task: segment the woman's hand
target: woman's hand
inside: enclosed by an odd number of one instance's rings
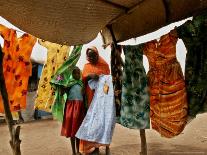
[[[96,74],[89,74],[87,78],[89,80],[93,79],[94,80],[98,80],[99,78],[100,77]]]

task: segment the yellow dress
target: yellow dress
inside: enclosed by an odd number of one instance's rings
[[[41,45],[47,48],[47,61],[44,65],[43,69],[39,83],[37,92],[37,96],[35,100],[35,108],[39,110],[43,110],[49,112],[51,111],[51,105],[52,105],[54,101],[54,97],[55,93],[53,89],[50,84],[51,76],[54,75],[57,70],[67,59],[69,55],[70,49],[70,47],[65,45],[61,45],[47,41],[41,40],[39,39],[38,41],[40,45]]]

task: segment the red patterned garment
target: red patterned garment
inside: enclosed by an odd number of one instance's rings
[[[144,54],[148,57],[150,69],[148,73],[148,83],[150,91],[150,113],[152,128],[159,132],[162,136],[170,138],[180,134],[183,130],[186,124],[187,120],[187,99],[185,83],[182,71],[179,63],[176,58],[176,48],[177,38],[176,34],[172,30],[172,32],[161,37],[159,43],[156,39],[145,44]]]
[[[18,111],[26,108],[26,98],[28,83],[29,76],[31,76],[32,72],[32,65],[30,61],[30,58],[33,47],[37,39],[33,36],[28,34],[24,34],[19,38],[17,38],[17,34],[15,30],[11,29],[8,28],[2,25],[0,25],[0,33],[4,41],[3,54],[4,52],[3,63],[3,70],[8,96],[11,111]],[[5,112],[4,111],[2,98],[0,94],[0,113],[1,113]]]

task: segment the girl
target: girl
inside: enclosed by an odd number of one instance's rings
[[[66,89],[67,95],[67,101],[65,105],[64,115],[61,133],[61,135],[67,137],[67,138],[70,137],[73,155],[77,154],[75,153],[79,154],[79,139],[75,138],[75,135],[81,124],[84,117],[85,112],[84,112],[83,93],[82,95],[83,84],[81,80],[80,81],[81,75],[81,73],[79,68],[77,67],[76,66],[72,73],[72,77],[70,79],[71,86]],[[76,149],[75,147],[76,144]]]

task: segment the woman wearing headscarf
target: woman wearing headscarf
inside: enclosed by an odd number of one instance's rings
[[[93,46],[94,47],[91,47],[86,50],[86,54],[88,62],[84,67],[82,76],[85,87],[85,98],[87,102],[87,106],[89,107],[92,101],[94,94],[94,90],[92,90],[89,86],[88,81],[92,79],[94,80],[98,80],[99,79],[99,75],[109,75],[110,73],[109,65],[106,62],[101,56],[100,58],[97,48]],[[93,142],[82,140],[80,142],[80,152],[86,154],[93,152],[92,154],[95,153],[95,154],[99,152],[99,147],[102,146],[106,146],[106,150],[108,153],[109,149],[108,145],[102,144],[96,143],[98,142]]]

